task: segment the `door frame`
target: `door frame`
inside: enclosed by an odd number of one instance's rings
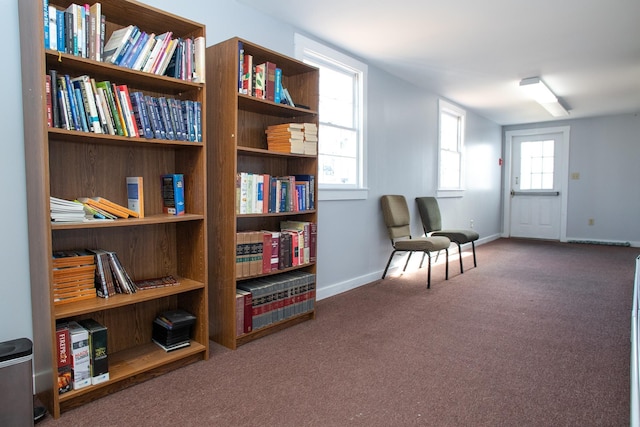
[[[570,126],[558,126],[560,127],[536,128],[508,131],[505,132],[505,148],[503,184],[503,228],[502,237],[510,237],[511,233],[511,196],[512,152],[513,140],[516,137],[529,136],[537,136],[552,133],[558,133],[562,134],[563,142],[561,149],[561,158],[559,174],[561,206],[560,219],[560,242],[567,242],[567,217],[569,166]]]

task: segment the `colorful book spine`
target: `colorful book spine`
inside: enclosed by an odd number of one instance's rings
[[[161,176],[161,183],[163,206],[163,211],[165,214],[178,215],[185,215],[185,201],[184,178],[183,174],[166,174]]]

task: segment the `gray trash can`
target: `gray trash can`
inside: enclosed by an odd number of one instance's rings
[[[32,341],[26,338],[22,338],[8,341],[0,343],[0,426],[34,426],[33,403],[32,353]]]

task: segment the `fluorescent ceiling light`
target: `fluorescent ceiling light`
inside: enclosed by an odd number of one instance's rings
[[[539,77],[532,77],[521,80],[520,86],[528,96],[535,100],[547,110],[552,116],[557,117],[567,116],[569,113],[552,91],[551,91]]]

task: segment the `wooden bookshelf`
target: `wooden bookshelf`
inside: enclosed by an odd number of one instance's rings
[[[287,220],[317,222],[317,209],[307,211],[236,215],[236,177],[238,172],[265,173],[272,175],[312,174],[317,177],[318,165],[317,155],[288,154],[269,151],[264,130],[270,125],[293,122],[318,124],[319,72],[316,68],[243,39],[233,38],[207,48],[206,56],[207,80],[217,82],[207,90],[208,104],[208,139],[211,143],[207,162],[208,166],[209,218],[209,327],[211,339],[231,349],[298,323],[315,317],[315,309],[242,335],[236,336],[236,284],[249,278],[236,279],[236,232],[255,230],[280,230],[280,221]],[[306,105],[309,109],[294,107],[238,92],[239,42],[243,45],[244,53],[253,55],[255,65],[269,60],[282,70],[284,87],[288,89],[295,102]],[[294,270],[316,274],[316,262],[262,275],[271,276]],[[317,196],[317,179],[314,191]]]
[[[42,2],[20,1],[19,6],[25,143],[34,352],[35,392],[56,419],[64,411],[181,366],[208,358],[208,290],[206,156],[206,123],[202,121],[203,142],[134,138],[47,127],[45,77],[51,69],[71,77],[86,74],[96,79],[127,85],[130,92],[137,90],[154,97],[162,96],[201,102],[203,118],[206,113],[206,95],[205,84],[137,71],[91,59],[45,49],[43,37],[44,19]],[[179,285],[112,296],[54,305],[52,291],[52,251],[98,247],[115,252],[133,280],[172,275],[180,279]],[[93,318],[108,328],[109,381],[58,395],[55,328],[57,321],[79,320]],[[70,199],[85,196],[101,196],[126,206],[127,200],[125,179],[128,175],[144,177],[145,217],[104,222],[51,223],[49,212],[49,196]],[[132,0],[101,0],[102,12],[106,17],[105,42],[114,30],[133,24],[145,32],[159,34],[172,30],[174,38],[205,37],[205,26]],[[153,320],[161,311],[180,308],[195,315],[197,319],[192,331],[191,346],[167,353],[151,341]],[[162,214],[160,174],[183,173],[185,177],[185,194],[186,216],[175,216]],[[49,0],[49,4],[64,11],[73,2],[68,0]]]

